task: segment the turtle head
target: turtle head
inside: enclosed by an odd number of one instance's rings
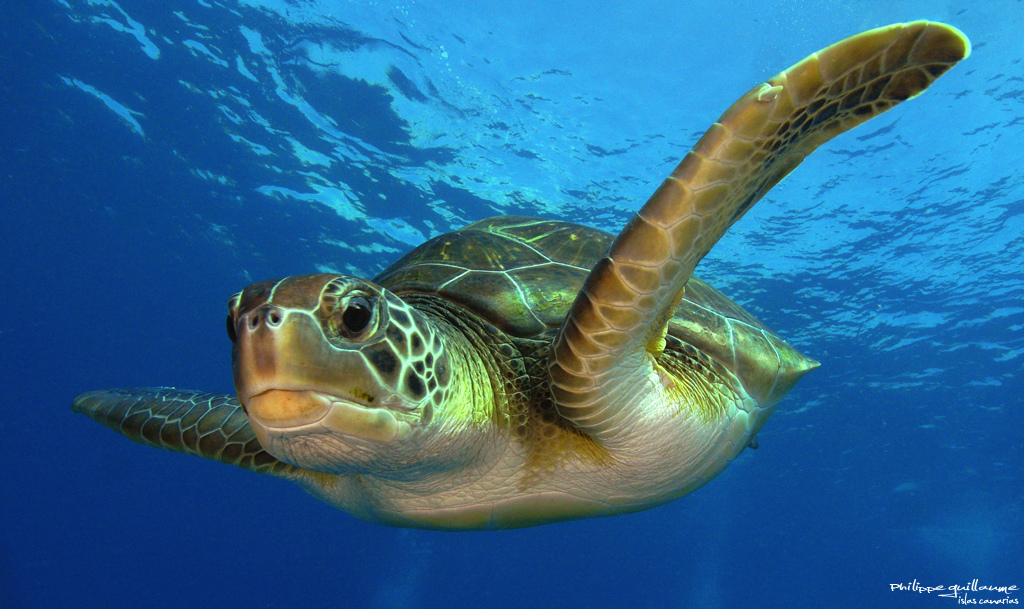
[[[406,460],[431,426],[435,407],[442,403],[449,384],[451,367],[439,336],[425,317],[389,291],[362,279],[331,274],[320,274],[285,278],[253,284],[231,298],[226,328],[233,343],[234,382],[238,396],[261,445],[276,458],[300,467],[334,473],[364,471],[373,463],[392,467],[388,460]]]

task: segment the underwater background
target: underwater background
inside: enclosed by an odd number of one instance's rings
[[[891,584],[1024,586],[1024,2],[963,0],[511,2],[12,0],[0,19],[0,361],[3,395],[0,418],[0,607],[818,607],[940,607],[959,602],[934,593],[891,590]],[[513,214],[561,218],[617,232],[716,117],[746,90],[824,46],[866,29],[921,18],[950,22],[970,36],[974,53],[921,96],[822,147],[735,226],[696,271],[823,365],[800,383],[760,433],[758,451],[745,451],[722,475],[689,497],[649,512],[504,532],[458,534],[394,529],[363,523],[309,497],[292,484],[213,462],[136,445],[68,409],[75,395],[97,388],[164,385],[231,393],[230,346],[224,328],[227,298],[252,281],[322,270],[371,277],[410,248],[435,235],[492,215]],[[972,592],[977,599],[1021,599],[1012,594]]]

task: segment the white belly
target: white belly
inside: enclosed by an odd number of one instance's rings
[[[420,481],[395,481],[365,476],[317,476],[298,480],[310,493],[364,520],[399,526],[463,530],[513,528],[578,518],[612,515],[642,510],[669,502],[695,490],[715,477],[742,451],[768,414],[747,398],[713,421],[705,422],[686,412],[673,416],[671,410],[652,406],[641,410],[652,414],[634,424],[630,434],[610,449],[611,461],[600,465],[568,455],[554,466],[537,472],[529,466],[526,447],[511,439],[507,431],[488,431],[475,440],[481,448],[478,462],[460,472],[448,472]]]

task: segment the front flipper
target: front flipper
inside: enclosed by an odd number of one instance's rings
[[[72,406],[72,411],[81,413],[135,441],[146,445],[204,457],[261,473],[292,477],[302,470],[278,460],[262,449],[251,428],[240,404],[234,396],[221,395],[165,388],[104,390],[87,393],[76,398]]]
[[[916,95],[969,53],[969,42],[957,29],[938,23],[918,22],[888,26],[856,35],[812,55],[748,92],[723,114],[618,236],[606,256],[594,266],[553,344],[549,367],[558,413],[598,439],[609,440],[631,416],[642,383],[663,349],[666,326],[697,263],[743,214],[819,145]]]

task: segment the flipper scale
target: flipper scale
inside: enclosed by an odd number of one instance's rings
[[[558,412],[581,429],[605,440],[613,436],[625,418],[620,411],[635,406],[616,385],[637,382],[637,369],[650,369],[661,347],[666,326],[696,265],[738,219],[821,144],[920,93],[954,64],[968,55],[971,47],[963,34],[950,26],[923,21],[889,26],[861,33],[819,51],[746,93],[707,131],[615,240],[606,256],[594,266],[553,344],[549,366]]]
[[[81,413],[139,443],[216,460],[261,473],[284,475],[296,472],[297,468],[279,461],[261,448],[237,399],[232,396],[165,388],[147,388],[143,389],[120,389],[95,391],[81,395],[73,402],[72,411]]]

